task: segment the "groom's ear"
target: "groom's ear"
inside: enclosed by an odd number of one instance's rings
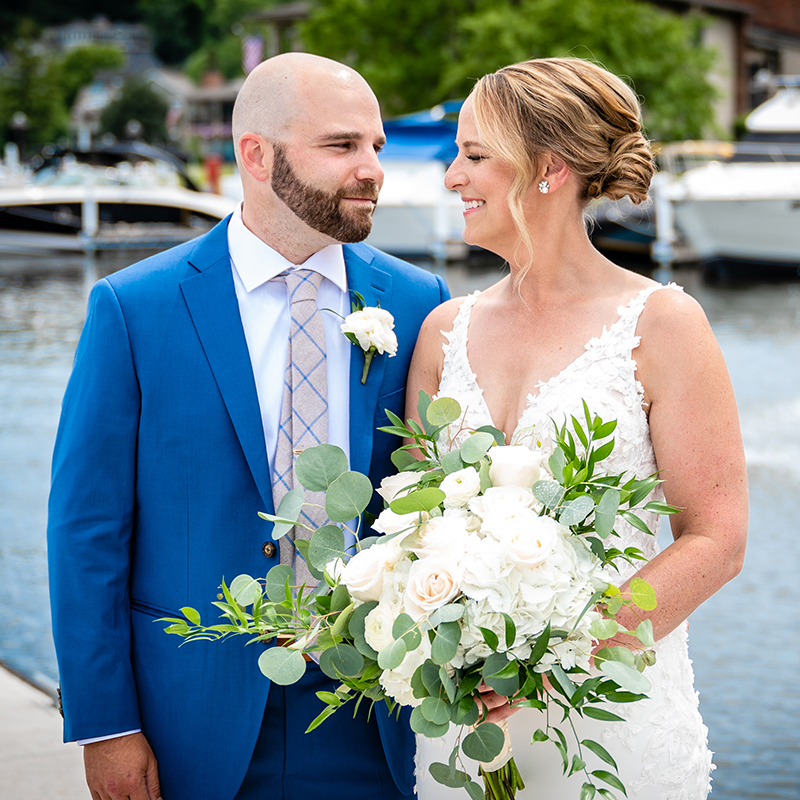
[[[550,191],[555,190],[565,183],[572,172],[564,160],[554,153],[549,153],[545,156],[544,163],[544,177],[550,185]]]
[[[240,164],[246,173],[257,181],[262,182],[268,182],[271,178],[274,153],[272,145],[267,139],[257,133],[246,133],[241,136],[239,143]]]

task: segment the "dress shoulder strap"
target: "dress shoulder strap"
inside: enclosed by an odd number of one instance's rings
[[[683,288],[672,282],[665,285],[656,285],[647,287],[641,291],[629,301],[626,305],[618,307],[619,318],[617,325],[623,330],[628,333],[633,333],[637,327],[638,321],[650,296],[659,290],[666,289],[683,292]]]
[[[467,353],[468,330],[472,308],[481,292],[476,291],[464,298],[453,321],[453,326],[451,331],[441,331],[447,341],[442,345],[444,353],[443,375],[454,370],[460,371],[464,368],[469,369]]]

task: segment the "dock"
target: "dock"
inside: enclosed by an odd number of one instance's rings
[[[81,749],[76,743],[64,744],[62,740],[62,720],[52,697],[0,663],[0,797],[4,800],[92,800],[85,782]]]

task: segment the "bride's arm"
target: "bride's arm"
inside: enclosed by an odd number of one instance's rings
[[[438,392],[441,378],[444,358],[443,346],[447,341],[442,331],[451,331],[456,313],[465,298],[459,297],[450,300],[435,308],[428,316],[421,327],[408,373],[406,397],[406,418],[412,418],[419,421],[417,407],[420,389],[432,396]]]
[[[639,322],[640,346],[634,351],[638,378],[644,386],[652,441],[667,501],[685,510],[670,518],[674,542],[640,570],[638,576],[648,581],[656,591],[658,608],[645,615],[652,620],[656,639],[665,636],[687,618],[691,612],[739,573],[743,565],[748,519],[748,498],[745,462],[735,398],[723,357],[702,309],[691,297],[674,291],[659,291],[651,296]],[[636,618],[626,609],[617,618],[630,629],[636,626]]]

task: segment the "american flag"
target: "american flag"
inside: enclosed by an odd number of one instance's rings
[[[262,37],[258,36],[249,36],[242,39],[242,66],[246,76],[263,60],[264,41]]]

